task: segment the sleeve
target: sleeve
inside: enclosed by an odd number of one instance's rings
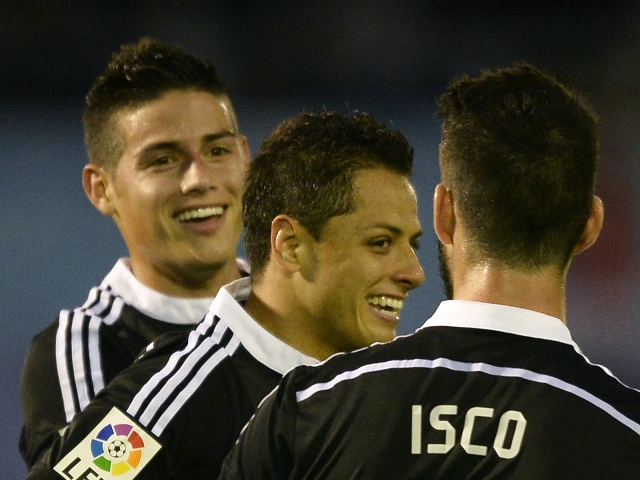
[[[144,361],[133,365],[119,375],[91,401],[85,409],[77,413],[62,436],[58,436],[52,441],[50,449],[44,453],[32,467],[27,478],[31,480],[37,479],[118,478],[130,470],[139,470],[135,476],[136,480],[167,478],[166,473],[169,469],[166,456],[157,454],[162,448],[159,439],[147,432],[139,422],[126,413],[127,408],[136,394],[158,368],[159,363],[155,361]]]
[[[235,445],[225,459],[218,480],[247,480],[251,479],[270,480],[293,478],[293,451],[295,428],[297,412],[297,404],[293,383],[287,381],[290,377],[291,371],[273,392],[263,400],[256,412],[241,433]]]
[[[20,395],[22,418],[23,422],[20,433],[19,448],[20,453],[28,467],[32,466],[47,450],[60,435],[60,431],[67,425],[56,362],[55,351],[55,339],[58,322],[56,321],[32,340],[26,356],[21,375],[20,386]]]
[[[238,410],[246,411],[247,405],[240,406],[240,400],[232,397],[224,369],[216,369],[206,377],[212,381],[203,383],[207,387],[190,389],[191,379],[201,380],[196,373],[183,381],[161,373],[164,367],[170,364],[174,348],[164,347],[149,352],[117,376],[92,400],[88,406],[74,417],[64,435],[54,441],[52,447],[31,469],[29,479],[61,478],[78,480],[85,479],[134,478],[138,480],[175,479],[208,479],[216,477],[225,454],[230,448],[251,412],[246,413],[242,422],[237,422]],[[151,379],[157,374],[166,387],[159,388]],[[174,408],[174,401],[181,400],[183,392],[187,401]],[[165,426],[158,429],[160,422]]]

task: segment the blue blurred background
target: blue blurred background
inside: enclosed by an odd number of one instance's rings
[[[337,1],[310,2],[190,1],[158,2],[139,0],[28,0],[3,3],[0,13],[0,432],[1,478],[22,478],[26,472],[16,448],[20,422],[18,383],[23,358],[31,337],[51,322],[61,308],[72,308],[83,303],[90,287],[97,284],[126,251],[113,223],[92,208],[81,187],[81,170],[86,162],[81,121],[84,95],[119,45],[149,35],[181,46],[212,61],[233,92],[241,126],[255,152],[266,135],[282,120],[305,109],[364,110],[404,130],[417,151],[414,182],[420,199],[424,236],[420,253],[428,281],[412,295],[405,308],[401,333],[411,332],[431,314],[443,296],[436,261],[436,243],[431,224],[431,196],[437,181],[438,122],[433,118],[434,99],[454,76],[528,60],[585,93],[600,114],[602,155],[598,191],[606,206],[605,228],[598,243],[575,260],[568,284],[569,324],[574,337],[592,361],[605,364],[626,383],[640,388],[640,277],[639,270],[640,196],[638,192],[640,136],[640,6],[634,2],[596,1],[566,2],[423,0]]]

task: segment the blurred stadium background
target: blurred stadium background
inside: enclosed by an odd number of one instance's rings
[[[0,9],[0,329],[0,478],[22,478],[26,472],[16,448],[20,422],[18,383],[23,358],[31,337],[51,322],[59,310],[83,304],[89,288],[100,281],[118,258],[126,251],[113,223],[96,212],[85,198],[80,176],[85,160],[81,120],[84,95],[119,45],[148,35],[177,44],[213,62],[233,92],[241,126],[255,152],[266,135],[282,120],[304,109],[364,110],[406,132],[416,149],[416,184],[425,234],[420,253],[428,281],[412,295],[405,308],[401,333],[411,332],[431,314],[443,296],[437,269],[435,239],[431,226],[431,196],[437,180],[438,123],[433,117],[435,99],[453,77],[526,60],[544,69],[586,94],[601,116],[601,163],[598,191],[606,206],[605,227],[598,244],[575,260],[568,285],[569,323],[574,337],[593,362],[605,364],[626,383],[640,388],[640,258],[638,251],[640,228],[640,162],[640,3],[615,1],[533,2],[434,0],[396,1],[260,1],[28,0],[4,3]]]

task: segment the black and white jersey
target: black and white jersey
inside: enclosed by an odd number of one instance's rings
[[[317,367],[300,367],[287,374],[277,390],[263,402],[224,464],[220,479],[536,479],[606,479],[627,480],[640,478],[640,392],[622,385],[607,369],[590,363],[575,344],[563,323],[555,318],[519,308],[472,302],[445,301],[417,333],[349,354],[337,354]]]
[[[117,374],[132,363],[141,351],[158,336],[173,331],[189,331],[206,315],[213,298],[177,298],[161,294],[143,285],[133,276],[127,259],[120,259],[99,286],[92,288],[84,305],[73,310],[63,310],[52,324],[34,338],[28,351],[23,369],[20,388],[23,422],[20,441],[20,452],[28,466],[32,465],[51,445],[74,416],[86,407],[96,394]],[[240,271],[248,275],[248,264],[239,258],[237,264]]]
[[[251,291],[251,278],[244,278],[221,288],[205,318],[191,333],[176,333],[163,336],[134,363],[109,383],[84,410],[76,415],[62,438],[57,441],[49,454],[32,468],[28,479],[58,478],[52,467],[65,479],[94,478],[178,479],[214,478],[218,475],[223,459],[235,442],[241,430],[264,397],[273,390],[285,372],[298,365],[314,364],[318,361],[298,352],[271,334],[252,319],[241,306]]]

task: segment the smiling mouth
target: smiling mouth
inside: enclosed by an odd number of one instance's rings
[[[180,222],[196,221],[200,221],[208,219],[212,217],[217,217],[221,216],[224,212],[224,206],[213,206],[211,207],[203,207],[185,211],[178,214],[175,218]]]
[[[377,311],[381,314],[389,318],[398,319],[404,303],[404,300],[387,296],[382,295],[378,296],[372,296],[367,299],[367,303],[373,307]]]

